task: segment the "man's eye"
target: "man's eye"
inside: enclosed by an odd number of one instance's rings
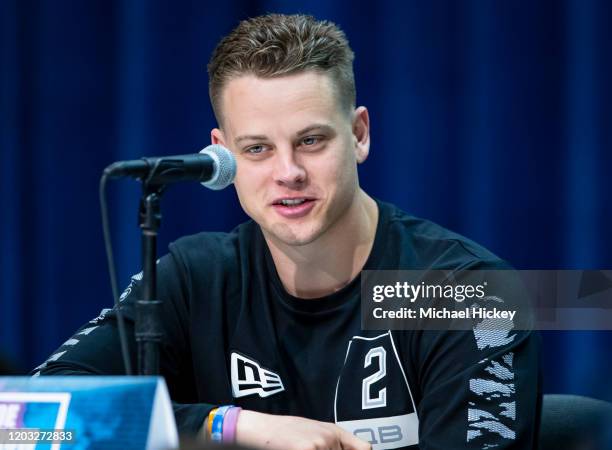
[[[309,136],[302,139],[302,144],[306,146],[313,146],[317,144],[322,140],[320,136]]]
[[[255,145],[257,146],[253,146],[246,149],[245,152],[251,154],[258,154],[262,153],[265,149],[264,146],[260,145]]]

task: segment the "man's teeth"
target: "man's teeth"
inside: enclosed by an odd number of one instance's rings
[[[281,204],[285,206],[293,206],[301,204],[307,200],[304,199],[283,199],[282,201],[281,199]]]

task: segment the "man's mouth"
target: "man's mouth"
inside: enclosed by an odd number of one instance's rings
[[[285,206],[295,206],[300,205],[309,200],[302,198],[297,198],[295,199],[283,199],[276,203]]]
[[[307,198],[283,198],[285,199],[280,199],[274,202],[273,204],[287,207],[294,207],[299,206],[307,202],[309,202],[313,201],[313,199]]]
[[[297,197],[293,198],[282,198],[274,201],[272,205],[278,214],[288,219],[297,219],[306,216],[314,207],[316,200],[317,199],[305,197]]]

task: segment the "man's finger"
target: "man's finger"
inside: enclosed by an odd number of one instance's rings
[[[339,436],[342,447],[343,450],[371,450],[372,448],[371,444],[368,442],[356,437],[356,436],[340,427],[338,427],[339,431]]]

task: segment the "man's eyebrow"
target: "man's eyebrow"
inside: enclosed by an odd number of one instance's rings
[[[267,136],[263,135],[244,135],[240,136],[235,139],[235,143],[237,144],[242,141],[249,140],[253,140],[257,141],[258,140],[260,141],[267,140]]]
[[[323,132],[333,134],[334,130],[332,126],[325,124],[314,124],[306,127],[296,133],[296,136],[302,136],[308,133],[316,130],[320,130]],[[250,140],[255,141],[264,141],[268,139],[268,137],[264,135],[243,135],[235,138],[235,143],[237,144],[241,142]]]
[[[297,133],[296,132],[296,136],[301,136],[313,131],[319,130],[325,133],[329,133],[330,134],[334,133],[334,130],[332,126],[325,124],[314,124],[309,126],[308,126]]]

